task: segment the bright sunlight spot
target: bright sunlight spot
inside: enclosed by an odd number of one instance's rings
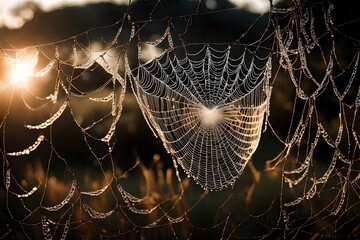
[[[205,127],[214,127],[223,117],[222,110],[215,107],[211,109],[209,109],[204,106],[203,107],[201,113],[201,120]]]
[[[20,65],[16,65],[10,74],[10,78],[13,85],[20,87],[25,85],[27,81],[33,74],[33,69],[31,68],[27,65],[23,64],[18,64]]]
[[[10,64],[10,71],[9,76],[11,83],[15,86],[19,87],[24,86],[27,82],[34,74],[34,71],[36,64],[37,66],[39,50],[35,48],[27,48],[25,49],[21,49],[17,50],[15,56],[13,57],[8,56],[7,59]]]

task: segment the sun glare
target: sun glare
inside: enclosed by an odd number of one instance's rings
[[[210,109],[204,106],[202,108],[201,115],[200,113],[201,120],[205,127],[210,127],[210,128],[215,126],[222,120],[223,116],[222,110],[216,107]]]
[[[9,65],[10,69],[9,76],[10,81],[14,86],[19,87],[26,85],[29,80],[34,74],[34,70],[36,65],[37,65],[39,52],[38,49],[28,48],[26,49],[21,49],[17,50],[15,56],[13,57],[8,57],[7,59],[10,64]]]
[[[18,87],[24,86],[33,73],[33,69],[30,67],[24,64],[25,65],[16,65],[10,74],[10,77],[12,84]]]

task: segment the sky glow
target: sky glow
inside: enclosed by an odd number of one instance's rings
[[[21,28],[24,24],[32,19],[37,8],[43,11],[48,12],[66,7],[80,6],[84,6],[88,4],[92,4],[104,2],[112,3],[117,4],[128,4],[129,0],[60,0],[13,0],[9,1],[0,1],[0,28],[5,27],[11,29]],[[263,13],[269,10],[269,0],[228,0],[233,4],[240,8],[243,8],[255,13]],[[208,8],[213,9],[217,8],[217,4],[215,0],[206,0],[205,3]],[[274,3],[278,2],[278,0],[275,0]]]

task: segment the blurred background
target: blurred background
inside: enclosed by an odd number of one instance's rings
[[[358,147],[350,135],[359,133],[357,110],[355,105],[360,81],[357,72],[347,95],[340,102],[330,83],[316,99],[307,101],[299,99],[288,72],[279,66],[280,53],[276,43],[273,24],[277,24],[289,39],[288,29],[298,29],[296,16],[303,17],[303,8],[295,9],[292,15],[285,11],[270,19],[268,1],[217,0],[173,0],[55,1],[17,1],[0,2],[0,107],[1,151],[3,158],[2,184],[0,190],[0,238],[7,239],[77,238],[90,239],[106,238],[125,239],[193,239],[250,238],[281,239],[287,237],[298,239],[343,238],[359,238],[359,189],[357,181],[359,153]],[[155,136],[146,122],[133,93],[129,78],[126,87],[112,80],[112,74],[102,68],[102,63],[87,60],[102,53],[115,37],[114,52],[106,52],[110,66],[120,56],[120,75],[125,78],[125,49],[131,69],[136,73],[138,65],[160,55],[169,45],[165,41],[155,46],[145,44],[141,46],[141,59],[138,54],[139,41],[154,41],[163,35],[170,20],[173,25],[171,32],[175,45],[198,43],[232,44],[238,41],[244,44],[252,44],[260,39],[259,44],[272,53],[273,63],[273,88],[268,126],[261,138],[259,146],[244,172],[234,185],[221,191],[210,192],[201,188],[179,168],[180,183],[177,178],[171,155],[166,152],[160,139]],[[357,69],[356,59],[360,37],[359,18],[352,4],[334,4],[332,12],[332,27],[337,30],[331,33],[326,29],[326,15],[331,2],[309,1],[309,19],[315,19],[315,29],[320,42],[308,56],[308,66],[316,79],[322,79],[331,53],[336,55],[333,71],[337,85],[343,91],[347,88],[353,69]],[[303,201],[293,209],[284,208],[283,204],[301,196],[310,189],[312,180],[327,171],[335,150],[322,141],[312,156],[311,170],[305,177],[307,182],[291,189],[285,182],[284,174],[287,164],[295,166],[297,161],[303,162],[315,137],[319,121],[332,139],[341,138],[338,149],[347,153],[346,158],[352,160],[352,171],[348,173],[347,164],[338,163],[328,182],[317,189],[315,197]],[[23,56],[30,64],[36,56],[36,72],[51,66],[46,74],[26,81],[26,86],[19,87],[11,84],[12,58]],[[291,150],[287,163],[274,164],[286,151],[285,144],[302,119],[307,117],[311,101],[315,103],[315,115],[298,147]],[[119,105],[122,91],[125,91],[121,114],[111,141],[101,141],[117,117],[112,115],[113,106],[111,101],[95,101],[90,99],[103,98],[113,93]],[[67,99],[70,104],[48,128],[30,129],[23,126],[43,123],[61,108]],[[331,214],[341,201],[342,188],[347,185],[346,202],[338,215]],[[272,1],[280,9],[291,9],[295,5],[293,1]],[[314,92],[316,87],[304,76],[301,86],[308,93]],[[28,148],[33,145],[36,150],[16,156],[8,155]],[[346,132],[338,138],[340,123],[348,123]],[[299,61],[294,57],[294,69],[300,73]],[[83,67],[74,67],[73,61],[77,61]],[[65,89],[75,94],[70,98]],[[58,206],[56,211],[49,206]],[[298,49],[294,40],[293,48]]]

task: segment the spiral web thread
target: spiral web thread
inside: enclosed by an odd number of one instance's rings
[[[125,238],[194,239],[214,237],[218,239],[245,238],[359,238],[359,146],[359,118],[360,96],[358,34],[359,18],[348,15],[352,7],[328,1],[314,3],[294,1],[285,7],[270,6],[269,15],[260,16],[245,32],[241,32],[232,40],[220,43],[215,41],[188,42],[198,21],[230,13],[242,14],[236,7],[209,11],[204,1],[193,2],[191,13],[171,15],[166,1],[158,0],[148,4],[131,2],[119,21],[111,26],[96,28],[65,40],[19,49],[1,48],[1,65],[16,74],[3,76],[0,87],[2,183],[0,190],[1,208],[0,237],[37,239],[96,238]],[[138,107],[155,134],[159,136],[165,148],[174,158],[174,167],[163,165],[172,160],[156,153],[146,165],[141,158],[125,158],[121,138],[124,131],[123,125],[135,120],[126,120],[126,104]],[[247,38],[262,20],[268,23],[258,41]],[[144,61],[146,49],[163,49],[164,53]],[[146,11],[146,19],[136,18],[137,11]],[[184,176],[177,163],[194,179]],[[126,90],[127,85],[132,86],[134,95]],[[11,81],[12,77],[30,82]],[[260,133],[264,124],[268,130]],[[199,183],[205,190],[192,183]],[[222,189],[211,193],[207,190]]]

